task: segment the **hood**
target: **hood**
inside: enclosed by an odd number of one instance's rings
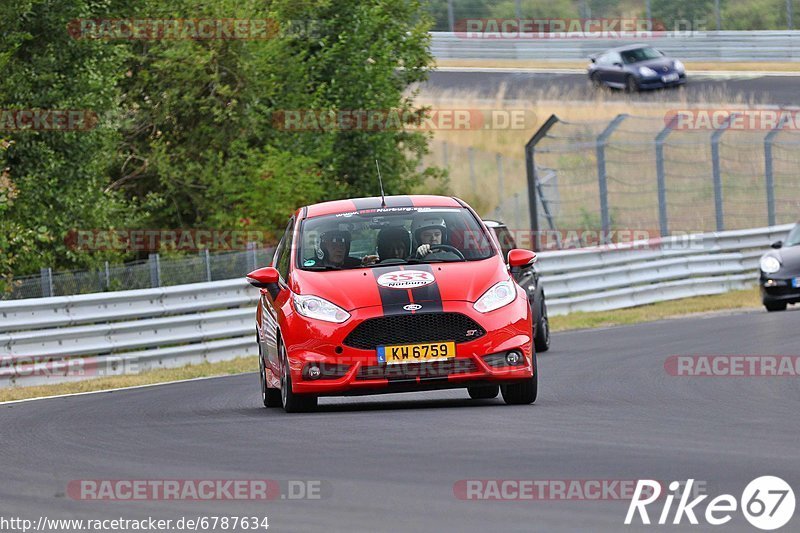
[[[289,285],[291,290],[297,294],[320,296],[348,311],[362,307],[387,305],[395,300],[409,302],[409,290],[414,302],[459,300],[474,302],[493,285],[510,277],[505,264],[498,255],[485,260],[465,262],[397,265],[336,271],[306,271],[295,269],[290,276]]]
[[[663,58],[658,58],[639,62],[629,65],[636,68],[643,66],[648,67],[656,71],[659,75],[663,75],[675,71],[674,64],[674,59],[662,57]]]
[[[779,258],[781,262],[781,269],[775,274],[782,274],[793,275],[800,274],[800,245],[794,245],[796,246],[785,247],[769,252],[765,255],[773,255]]]

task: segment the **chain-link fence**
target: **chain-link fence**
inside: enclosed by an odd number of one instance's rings
[[[241,277],[255,269],[268,265],[272,260],[275,249],[250,245],[246,251],[211,253],[204,249],[194,256],[165,259],[157,254],[151,254],[148,259],[117,265],[105,264],[103,268],[95,271],[71,271],[55,272],[48,268],[42,268],[40,275],[19,277],[12,280],[10,290],[0,294],[0,299],[15,299],[73,295],[109,291],[150,288],[229,279]]]
[[[733,130],[726,126],[707,129],[680,130],[658,118],[619,115],[611,121],[585,122],[567,122],[552,118],[538,133],[529,151],[536,170],[538,230],[593,229],[608,231],[621,228],[651,230],[663,235],[679,232],[721,231],[795,222],[800,215],[800,130],[777,128],[770,130]]]

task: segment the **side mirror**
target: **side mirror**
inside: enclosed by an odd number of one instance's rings
[[[618,62],[615,62],[612,64],[616,67],[621,68],[623,67],[622,63]]]
[[[508,258],[507,263],[512,268],[519,268],[532,266],[537,261],[537,257],[535,253],[529,250],[519,249],[513,249],[508,252]]]
[[[778,249],[779,249],[783,246],[783,242],[779,240],[771,244],[771,248]]]
[[[278,282],[280,278],[280,275],[276,269],[272,267],[264,267],[249,273],[246,277],[248,282],[252,285],[258,288],[271,290],[269,291],[272,292],[278,288]]]

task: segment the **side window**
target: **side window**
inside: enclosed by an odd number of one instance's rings
[[[292,237],[294,226],[294,219],[291,219],[277,249],[275,259],[275,267],[278,271],[284,280],[288,277],[292,253]]]
[[[504,260],[507,260],[508,252],[516,247],[512,236],[510,232],[507,227],[498,227],[494,229],[494,230],[501,249]]]
[[[622,58],[622,57],[619,53],[615,52],[611,53],[609,53],[609,63],[612,64],[616,63],[621,64],[623,63]]]

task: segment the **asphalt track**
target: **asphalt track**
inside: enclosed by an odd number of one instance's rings
[[[664,321],[634,326],[554,334],[552,351],[540,356],[540,398],[534,406],[505,406],[501,400],[469,400],[464,390],[384,396],[321,399],[320,413],[293,415],[260,407],[256,373],[131,390],[0,405],[0,517],[49,518],[167,518],[204,515],[268,515],[271,531],[570,531],[671,530],[670,526],[623,526],[626,501],[464,501],[454,497],[454,482],[466,479],[617,479],[704,480],[708,494],[732,493],[738,498],[747,482],[762,475],[779,475],[798,491],[800,475],[800,380],[795,377],[727,378],[672,377],[663,370],[666,357],[679,354],[800,354],[800,311],[767,314],[763,312]],[[67,482],[78,479],[258,479],[324,481],[322,498],[317,500],[250,502],[86,502],[68,497]],[[753,531],[739,512],[731,522],[715,531]],[[797,531],[798,511],[788,527]]]
[[[629,98],[643,102],[676,101],[682,98],[677,91],[684,91],[687,102],[740,102],[769,105],[792,106],[800,105],[800,76],[766,76],[744,73],[732,73],[728,75],[693,75],[689,71],[689,81],[683,89],[673,89],[642,92]],[[553,98],[562,93],[572,100],[592,99],[595,90],[590,87],[585,73],[508,72],[504,71],[434,71],[422,90],[470,91],[481,97],[494,97],[502,84],[506,85],[505,97],[511,99],[523,99],[544,93]],[[607,98],[625,100],[630,96],[617,90],[607,92]]]

